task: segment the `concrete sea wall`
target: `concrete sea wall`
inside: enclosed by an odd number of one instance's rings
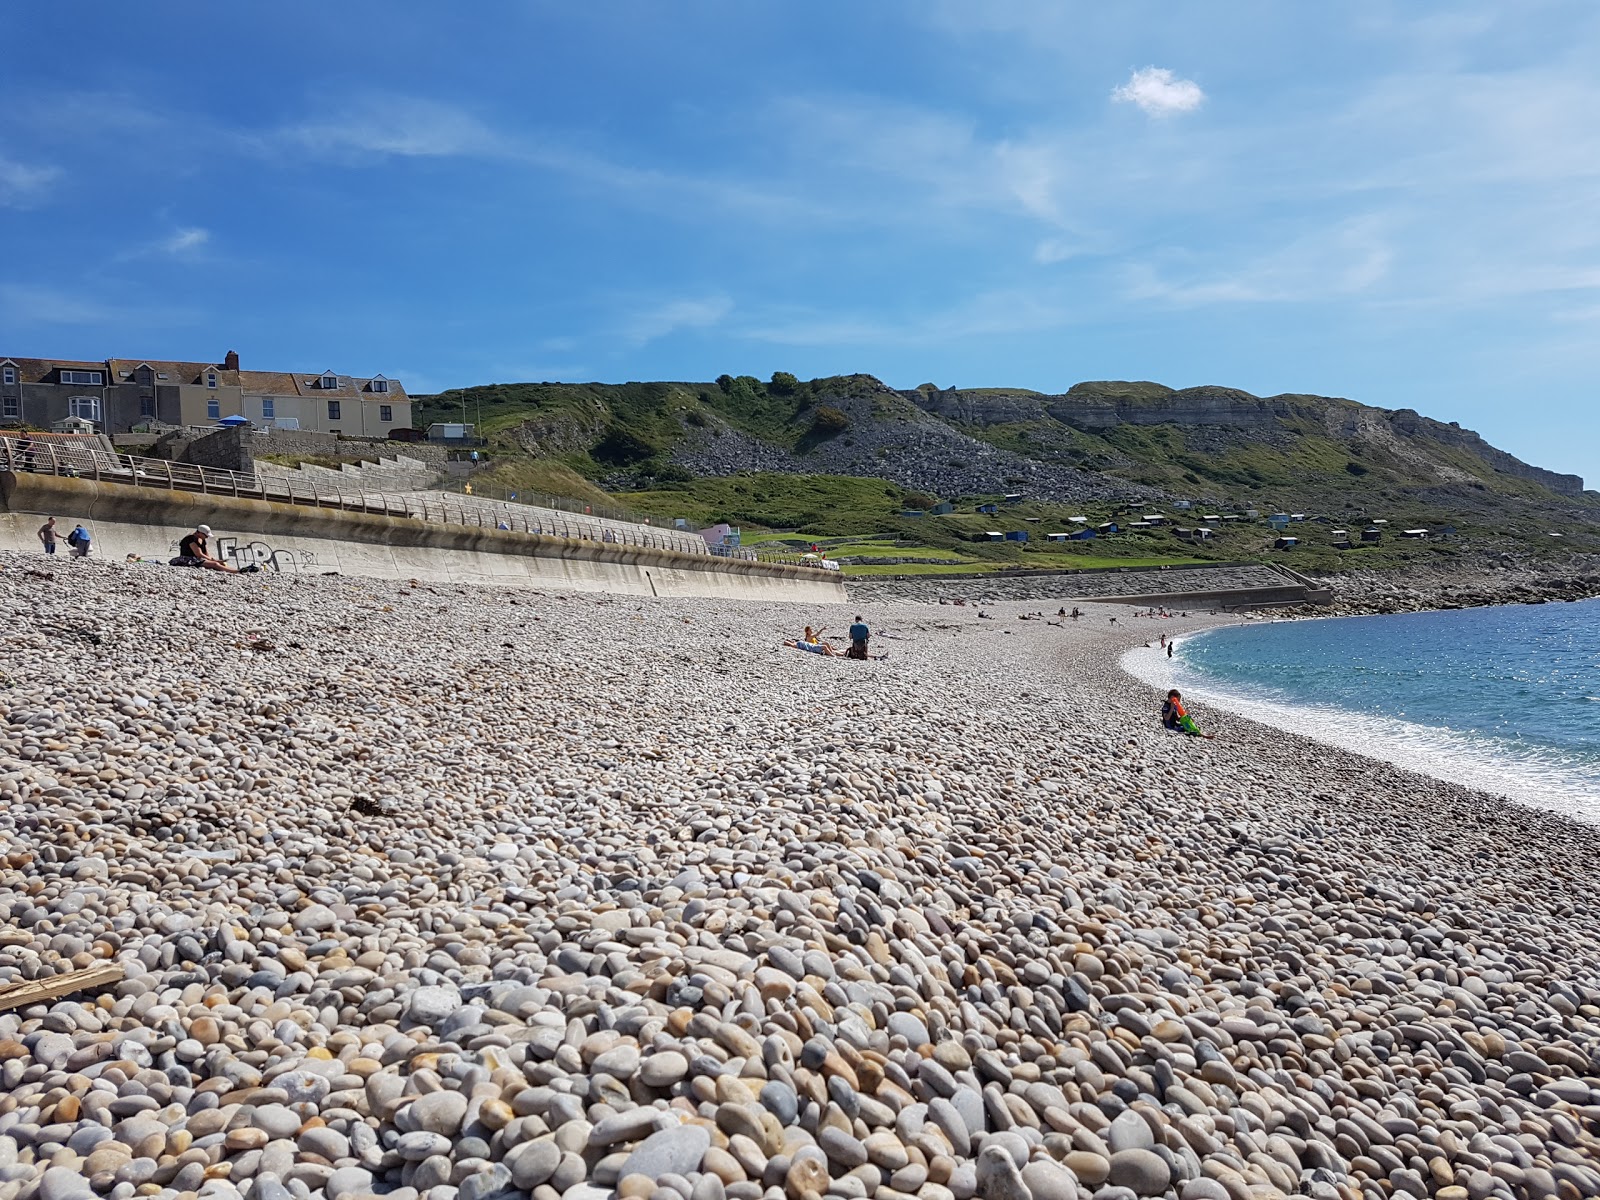
[[[641,595],[725,597],[816,603],[843,602],[845,594],[840,576],[809,569],[491,529],[425,523],[415,519],[224,496],[161,490],[46,475],[0,473],[0,550],[38,553],[36,530],[46,516],[57,516],[62,539],[78,520],[90,527],[96,557],[121,559],[130,553],[165,563],[177,553],[177,542],[200,522],[212,526],[217,550],[241,565],[257,563],[263,571],[458,582]]]

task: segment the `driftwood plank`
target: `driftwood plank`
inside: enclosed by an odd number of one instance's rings
[[[7,1011],[54,999],[77,992],[99,988],[121,981],[125,975],[121,964],[109,963],[70,972],[43,980],[23,981],[0,989],[0,1012]]]

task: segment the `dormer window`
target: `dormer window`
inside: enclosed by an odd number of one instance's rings
[[[384,379],[374,379],[371,383],[371,389],[374,393],[385,394],[389,393],[389,382]]]
[[[330,374],[322,377],[320,381],[320,387],[325,390],[335,390],[339,388],[339,380],[337,375]]]
[[[62,384],[69,384],[97,386],[102,384],[103,378],[102,372],[96,371],[70,370],[63,370],[59,373]]]
[[[216,372],[212,371],[207,373],[206,380],[206,384],[208,388],[215,389],[218,385]]]
[[[17,384],[17,375],[16,368],[12,366],[7,366],[0,369],[0,381],[8,386]]]

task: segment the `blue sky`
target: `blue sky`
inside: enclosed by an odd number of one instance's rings
[[[94,3],[0,6],[6,97],[0,116],[0,348],[13,355],[213,358],[235,347],[248,368],[385,372],[417,391],[491,381],[871,372],[894,385],[1065,387],[1081,379],[1124,378],[1340,395],[1460,422],[1535,464],[1600,479],[1600,7],[1587,0],[1474,4],[1006,0],[532,3]]]

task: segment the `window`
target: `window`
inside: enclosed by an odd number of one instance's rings
[[[384,423],[392,423],[393,419],[393,412],[392,405],[379,405],[380,411],[380,421]]]
[[[208,399],[207,404],[207,418],[213,420],[220,419],[221,414],[220,409],[220,401],[216,399]]]
[[[322,377],[320,381],[321,388],[328,390],[336,390],[339,386],[338,376],[330,374]]]
[[[156,416],[156,406],[154,398],[150,396],[141,396],[140,401],[140,416],[146,418],[152,418]]]
[[[271,398],[263,398],[262,403],[262,415],[263,419],[275,419],[275,400]]]
[[[20,418],[20,402],[18,397],[5,397],[0,403],[0,416],[7,418]]]
[[[329,401],[327,404],[327,415],[329,420],[337,420],[341,419],[341,403],[338,401]]]
[[[207,372],[207,387],[213,389],[217,388],[217,376],[215,372]]]
[[[100,398],[87,396],[76,396],[69,399],[69,407],[71,416],[97,422],[101,420],[101,403]]]
[[[61,382],[65,384],[92,385],[100,385],[104,378],[100,371],[61,370],[60,375]]]
[[[9,366],[3,368],[3,372],[0,372],[0,380],[6,385],[15,385],[17,379],[16,368]]]
[[[381,379],[376,379],[371,382],[371,389],[374,393],[387,394],[389,390],[389,384],[387,380]]]

